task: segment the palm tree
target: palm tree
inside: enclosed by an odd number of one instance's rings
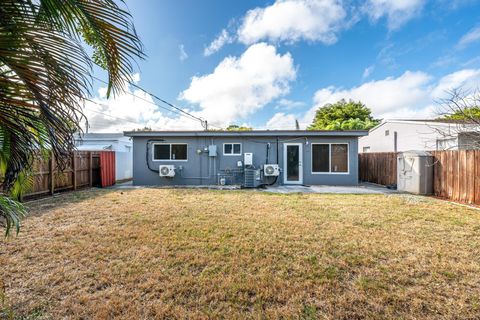
[[[12,192],[24,172],[31,168],[33,155],[41,150],[50,150],[60,160],[74,148],[74,131],[81,130],[79,123],[83,116],[82,109],[82,101],[89,96],[92,85],[92,64],[97,63],[108,71],[108,95],[121,93],[125,80],[130,80],[135,59],[143,57],[141,42],[136,34],[130,14],[113,0],[2,0],[0,6],[0,174],[3,178],[0,183],[0,219],[8,234],[13,226],[18,232],[21,217],[25,212],[23,206],[13,199]],[[89,45],[94,51],[93,57],[88,56],[85,48]]]

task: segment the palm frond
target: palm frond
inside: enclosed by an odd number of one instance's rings
[[[26,211],[24,206],[20,203],[4,195],[0,195],[0,223],[5,229],[5,233],[8,237],[12,228],[15,228],[17,235],[20,229],[21,219],[26,215]]]
[[[131,15],[126,10],[122,9],[112,0],[42,0],[39,9],[39,19],[50,21],[73,36],[78,36],[79,31],[88,44],[92,46],[104,64],[103,66],[109,71],[109,82],[107,96],[112,92],[115,94],[121,92],[125,83],[125,79],[130,80],[133,69],[132,63],[137,57],[144,58],[143,48],[134,27]]]
[[[109,92],[117,93],[123,89],[124,79],[131,76],[134,58],[143,58],[142,47],[133,27],[130,14],[121,8],[112,0],[2,0],[0,7],[0,177],[0,186],[4,194],[12,191],[22,172],[30,168],[34,154],[43,149],[52,150],[56,159],[61,161],[74,147],[74,133],[81,130],[79,123],[83,117],[81,101],[89,96],[92,82],[92,61],[83,46],[83,40],[92,45],[105,60],[105,65],[109,74]],[[16,209],[12,203],[3,200],[4,208]],[[20,216],[13,213],[12,218],[6,220],[15,223]],[[88,38],[84,31],[88,29]]]

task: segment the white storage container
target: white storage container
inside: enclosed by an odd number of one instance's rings
[[[425,151],[408,151],[400,153],[397,157],[397,190],[416,194],[427,195],[433,193],[433,158],[431,154]]]

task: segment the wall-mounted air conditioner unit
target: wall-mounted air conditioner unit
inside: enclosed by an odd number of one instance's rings
[[[175,166],[173,165],[160,165],[159,168],[159,176],[162,177],[174,177],[175,175]]]
[[[277,164],[265,164],[263,167],[264,176],[279,176],[280,171],[279,169],[279,165]]]

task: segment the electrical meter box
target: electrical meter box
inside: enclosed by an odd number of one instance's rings
[[[253,153],[244,153],[244,164],[245,166],[249,166],[253,165]]]
[[[208,152],[210,157],[216,157],[217,155],[217,146],[215,145],[209,145],[208,148]]]

